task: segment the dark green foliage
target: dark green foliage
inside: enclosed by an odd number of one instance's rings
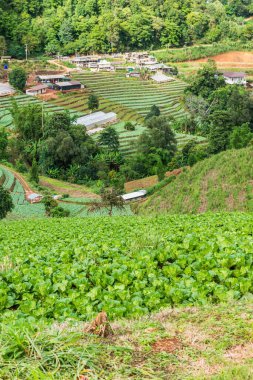
[[[129,121],[125,123],[124,128],[125,129],[129,131],[134,131],[135,129],[135,127],[133,123]]]
[[[34,157],[32,164],[30,172],[30,176],[29,178],[31,182],[34,182],[38,184],[39,182],[39,174],[37,161]]]
[[[149,113],[146,115],[145,119],[146,121],[151,118],[155,116],[157,117],[160,116],[160,112],[161,114],[159,107],[158,107],[155,105],[153,105],[150,109]]]
[[[185,91],[187,93],[191,93],[195,95],[201,96],[204,98],[208,98],[212,93],[212,92],[221,87],[225,87],[225,81],[221,73],[218,72],[215,63],[209,59],[208,63],[203,68],[199,70],[197,74]]]
[[[50,195],[45,195],[42,200],[43,205],[44,204],[46,216],[51,217],[52,215],[53,210],[58,207],[58,202]]]
[[[56,218],[68,217],[70,215],[70,211],[63,208],[64,207],[58,206],[56,207],[54,207],[51,211],[51,215],[49,216]]]
[[[88,98],[88,108],[93,111],[99,108],[99,101],[98,96],[97,96],[93,94],[91,94]]]
[[[10,213],[13,208],[14,208],[14,205],[12,201],[12,198],[8,190],[5,190],[1,185],[0,187],[0,219],[1,219],[5,218],[9,211]]]
[[[27,43],[29,54],[45,51],[49,54],[56,54],[60,51],[64,54],[73,54],[77,51],[82,53],[98,51],[103,52],[110,52],[127,50],[148,49],[160,46],[168,47],[189,45],[198,40],[209,42],[216,42],[220,40],[229,39],[233,41],[242,40],[251,41],[252,35],[247,31],[248,25],[243,24],[236,16],[244,16],[252,14],[251,0],[238,1],[208,2],[201,0],[196,2],[185,0],[166,0],[162,2],[157,0],[150,1],[144,0],[137,2],[133,0],[115,3],[111,0],[105,2],[101,0],[91,0],[87,1],[79,0],[52,0],[48,1],[36,0],[19,0],[5,1],[1,0],[0,5],[0,36],[5,37],[4,49],[8,48],[9,53],[16,57],[22,58],[25,54],[25,45]]]
[[[20,91],[24,91],[26,85],[27,75],[24,69],[20,67],[21,68],[16,68],[11,71],[9,75],[9,81],[11,85],[15,88]]]
[[[0,130],[0,160],[6,159],[7,155],[8,137],[8,135],[5,129],[3,128],[1,129]]]
[[[112,127],[108,127],[104,129],[99,136],[99,144],[105,148],[107,150],[113,152],[118,152],[119,148],[119,137],[117,131]]]
[[[147,131],[142,134],[138,142],[139,151],[144,154],[157,153],[161,159],[164,164],[168,163],[174,155],[177,149],[176,141],[174,133],[170,126],[170,120],[163,116],[158,117],[154,116],[146,121]]]

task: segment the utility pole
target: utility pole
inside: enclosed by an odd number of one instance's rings
[[[44,99],[42,102],[42,134],[44,138]]]
[[[27,62],[28,60],[28,44],[25,44],[26,60]]]

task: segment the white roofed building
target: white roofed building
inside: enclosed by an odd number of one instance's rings
[[[227,84],[231,84],[244,85],[244,86],[247,84],[246,79],[246,74],[243,72],[223,72],[223,76]]]
[[[108,125],[116,122],[117,120],[117,114],[113,112],[106,113],[101,111],[97,111],[99,112],[92,113],[88,115],[81,117],[76,120],[75,124],[79,125],[83,125],[88,129],[86,130],[90,130],[94,128]]]
[[[157,73],[152,76],[151,75],[151,79],[158,83],[162,83],[172,81],[174,81],[174,78],[172,77],[167,76],[162,73],[157,72]]]
[[[146,190],[141,190],[137,191],[130,193],[125,194],[121,196],[122,198],[125,202],[129,201],[133,201],[136,200],[141,199],[146,196],[147,192]]]

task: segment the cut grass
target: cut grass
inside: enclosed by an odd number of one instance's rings
[[[134,320],[122,320],[111,323],[115,334],[105,339],[85,333],[84,329],[87,325],[81,322],[70,321],[63,323],[54,322],[50,324],[25,320],[13,321],[11,317],[1,323],[0,340],[0,379],[5,380],[13,379],[24,380],[68,380],[76,379],[83,375],[92,380],[129,379],[141,380],[146,379],[165,380],[250,380],[253,376],[253,345],[252,322],[253,310],[251,302],[245,300],[237,303],[197,307],[192,307],[173,309],[166,309],[158,313]]]

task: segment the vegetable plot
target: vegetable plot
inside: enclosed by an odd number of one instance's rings
[[[25,221],[19,222],[2,222],[0,230],[0,258],[1,262],[0,283],[0,308],[5,317],[14,313],[18,315],[62,319],[70,318],[89,319],[102,310],[106,311],[110,318],[127,316],[135,317],[169,305],[190,304],[202,304],[237,299],[253,291],[253,214],[236,214],[208,214],[197,216],[174,216],[141,218],[129,216],[123,217],[105,217],[78,219]]]

